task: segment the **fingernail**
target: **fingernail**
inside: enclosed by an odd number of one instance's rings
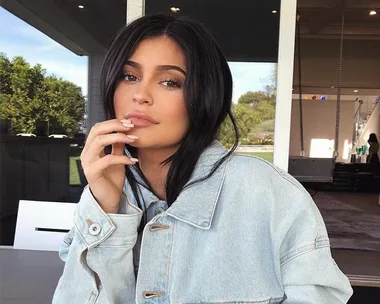
[[[127,135],[127,137],[133,140],[137,140],[139,138],[137,136],[131,135]]]
[[[133,124],[127,123],[122,123],[123,126],[128,128],[132,128],[135,126]]]
[[[134,158],[130,158],[130,160],[134,162],[138,162],[138,159]]]
[[[131,122],[131,120],[123,119],[120,120],[120,121],[122,124],[127,123],[125,124],[130,124]]]

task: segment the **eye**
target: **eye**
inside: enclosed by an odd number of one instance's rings
[[[178,81],[174,80],[165,80],[159,83],[161,84],[168,88],[172,89],[177,88],[181,88],[181,84]]]
[[[128,82],[133,82],[138,80],[138,78],[134,75],[129,73],[125,73],[124,75],[124,79]]]

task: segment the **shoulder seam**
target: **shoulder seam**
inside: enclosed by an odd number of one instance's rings
[[[282,257],[280,259],[280,265],[281,267],[285,265],[288,262],[298,257],[307,253],[315,251],[322,248],[329,247],[330,247],[330,243],[328,238],[324,237],[319,239],[318,238],[313,242],[295,249],[291,251]]]
[[[303,192],[305,193],[306,190],[302,187],[301,187],[296,183],[292,180],[287,177],[283,172],[279,170],[276,166],[269,162],[261,158],[255,156],[243,154],[237,153],[234,155],[248,158],[255,159],[261,162],[266,164],[275,170],[280,176],[283,179],[292,184],[297,188]]]

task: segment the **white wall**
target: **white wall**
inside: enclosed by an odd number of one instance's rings
[[[312,139],[323,139],[334,140],[335,135],[336,117],[336,100],[330,100],[324,101],[316,100],[304,100],[302,104],[303,108],[304,140],[305,156],[310,157]],[[347,161],[343,159],[344,154],[347,154],[344,150],[345,141],[350,142],[352,141],[353,131],[353,119],[355,107],[354,102],[346,101],[341,101],[341,110],[339,130],[339,154],[338,161]],[[290,155],[299,156],[301,151],[300,144],[299,105],[298,100],[293,100],[292,104],[291,121],[290,146],[289,153]],[[321,152],[319,156],[321,157],[326,156]]]
[[[378,104],[375,108],[372,114],[367,122],[361,135],[358,140],[357,145],[357,147],[361,147],[363,145],[367,145],[367,141],[371,133],[375,133],[379,140],[380,132],[380,104]]]

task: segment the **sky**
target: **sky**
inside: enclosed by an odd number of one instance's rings
[[[11,59],[16,56],[22,56],[30,65],[41,64],[46,71],[48,75],[54,75],[68,81],[70,81],[82,88],[83,95],[87,95],[88,79],[87,75],[88,61],[87,56],[78,56],[49,37],[22,20],[0,7],[0,52],[5,53],[7,57]],[[233,100],[235,103],[240,96],[248,91],[264,90],[266,85],[270,83],[271,76],[273,72],[274,64],[269,63],[228,62],[233,76],[234,85]]]

